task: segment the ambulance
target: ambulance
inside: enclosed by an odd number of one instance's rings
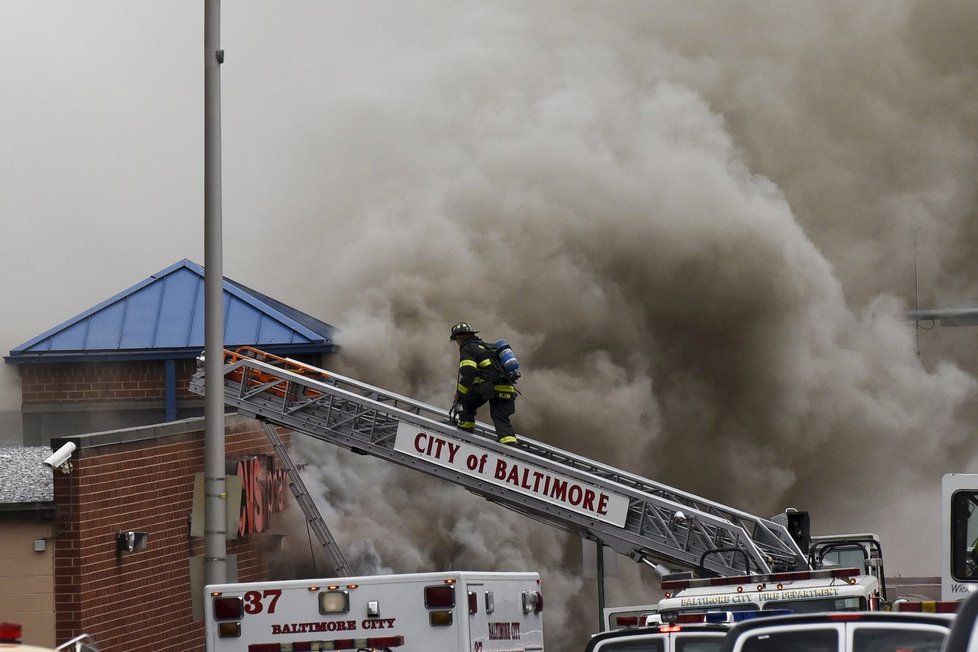
[[[536,572],[445,572],[207,585],[205,590],[206,648],[209,652],[269,652],[315,650],[334,650],[412,652],[524,652],[544,650],[542,581]]]

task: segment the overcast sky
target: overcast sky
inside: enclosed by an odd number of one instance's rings
[[[937,489],[943,472],[975,470],[976,330],[936,328],[917,334],[901,317],[915,300],[915,238],[921,306],[978,305],[976,182],[978,167],[978,5],[968,0],[844,2],[260,2],[236,0],[222,6],[224,274],[341,328],[342,366],[366,380],[443,404],[450,398],[455,363],[446,328],[459,318],[515,344],[527,371],[515,424],[524,433],[755,513],[772,514],[789,505],[812,511],[815,532],[879,530],[895,572],[937,574]],[[0,152],[0,205],[7,244],[3,259],[4,352],[183,258],[203,261],[203,12],[201,2],[6,1],[0,4]],[[497,550],[556,575],[567,560],[515,533],[505,546],[461,544],[455,521],[438,545],[418,541],[411,556],[377,543],[382,566],[413,571],[469,555],[470,563],[493,564]],[[334,494],[336,518],[351,539],[366,540],[387,520],[347,522],[358,496]],[[3,369],[0,409],[18,409],[17,374]],[[472,517],[471,531],[498,538],[501,526]],[[499,517],[514,533],[527,527],[520,516]],[[560,587],[583,591],[570,570]],[[417,491],[445,492],[428,483]]]

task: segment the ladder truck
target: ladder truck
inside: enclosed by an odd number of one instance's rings
[[[223,376],[224,402],[241,414],[363,454],[370,455],[452,482],[483,498],[608,547],[654,569],[661,576],[677,568],[690,577],[744,577],[743,585],[756,584],[755,577],[772,578],[774,573],[812,570],[812,561],[788,528],[791,513],[767,520],[520,435],[518,446],[499,445],[490,426],[479,422],[472,434],[453,427],[446,410],[329,371],[248,346],[224,353]],[[204,367],[201,359],[189,386],[192,392],[204,395]]]

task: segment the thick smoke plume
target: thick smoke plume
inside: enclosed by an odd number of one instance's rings
[[[314,160],[322,193],[291,202],[303,227],[302,255],[319,276],[300,301],[341,326],[338,371],[447,407],[457,358],[446,329],[458,319],[514,344],[526,370],[515,420],[519,432],[756,514],[769,516],[789,506],[810,510],[815,533],[878,531],[893,574],[937,574],[940,475],[973,468],[974,355],[938,329],[918,336],[904,316],[914,299],[915,238],[923,303],[976,296],[975,207],[978,6],[967,3],[640,3],[451,5],[434,14],[351,12],[340,18],[374,49],[356,52],[358,77],[341,73],[343,61],[322,61],[311,73],[334,91],[332,97],[294,111],[308,126],[291,149],[275,152],[297,171]],[[403,571],[450,568],[539,569],[548,581],[547,635],[556,649],[570,649],[595,629],[593,583],[581,577],[579,541],[446,485],[383,463],[316,449],[308,459],[320,468],[325,502],[345,541],[368,541],[382,567]],[[643,601],[654,596],[654,583],[623,559],[608,602]],[[279,205],[296,190],[287,183],[268,202]]]
[[[447,407],[457,358],[446,329],[458,319],[514,344],[526,370],[515,420],[519,432],[756,514],[769,516],[789,506],[810,510],[815,533],[878,531],[893,574],[937,574],[940,475],[973,468],[974,355],[938,329],[919,340],[904,311],[913,306],[916,238],[923,303],[976,295],[975,206],[978,6],[966,3],[638,3],[450,5],[434,15],[349,13],[340,18],[374,49],[356,52],[360,76],[346,76],[336,60],[312,68],[334,97],[295,111],[309,127],[283,156],[297,170],[314,160],[321,193],[294,205],[304,230],[302,252],[319,276],[301,300],[341,326],[339,371]],[[548,582],[548,635],[557,649],[572,649],[593,628],[594,585],[580,576],[580,542],[439,482],[374,461],[317,449],[308,460],[321,468],[325,499],[346,541],[369,541],[382,566],[400,571],[451,568],[540,569]],[[655,584],[622,559],[608,601],[649,600]],[[268,201],[277,205],[295,190],[287,184]]]
[[[224,274],[340,327],[340,372],[447,408],[458,363],[447,330],[458,319],[513,343],[526,369],[515,424],[529,436],[762,516],[790,506],[811,511],[815,532],[880,532],[890,573],[937,575],[940,475],[975,470],[976,356],[974,327],[920,329],[902,318],[908,307],[978,306],[976,190],[978,184],[978,5],[971,0],[823,0],[786,3],[677,0],[373,3],[357,1],[268,3],[240,0],[222,11]],[[0,76],[7,96],[0,181],[10,250],[4,260],[6,299],[10,348],[105,298],[104,287],[121,288],[184,257],[201,261],[202,117],[201,12],[199,3],[10,2],[0,4]],[[583,577],[576,539],[420,474],[298,439],[329,526],[364,570],[538,569],[546,579],[548,647],[577,650],[596,624],[593,580]],[[609,604],[651,599],[655,578],[624,558],[608,588]],[[18,409],[19,385],[10,369],[1,380],[0,409]],[[289,549],[293,572],[326,572],[300,568],[310,552]]]

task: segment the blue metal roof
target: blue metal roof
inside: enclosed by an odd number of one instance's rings
[[[92,361],[101,359],[122,360],[138,360],[194,357],[204,349],[204,267],[185,259],[13,349],[4,361],[10,363]],[[250,345],[275,353],[315,353],[335,351],[334,327],[224,277],[224,341],[227,348]]]

